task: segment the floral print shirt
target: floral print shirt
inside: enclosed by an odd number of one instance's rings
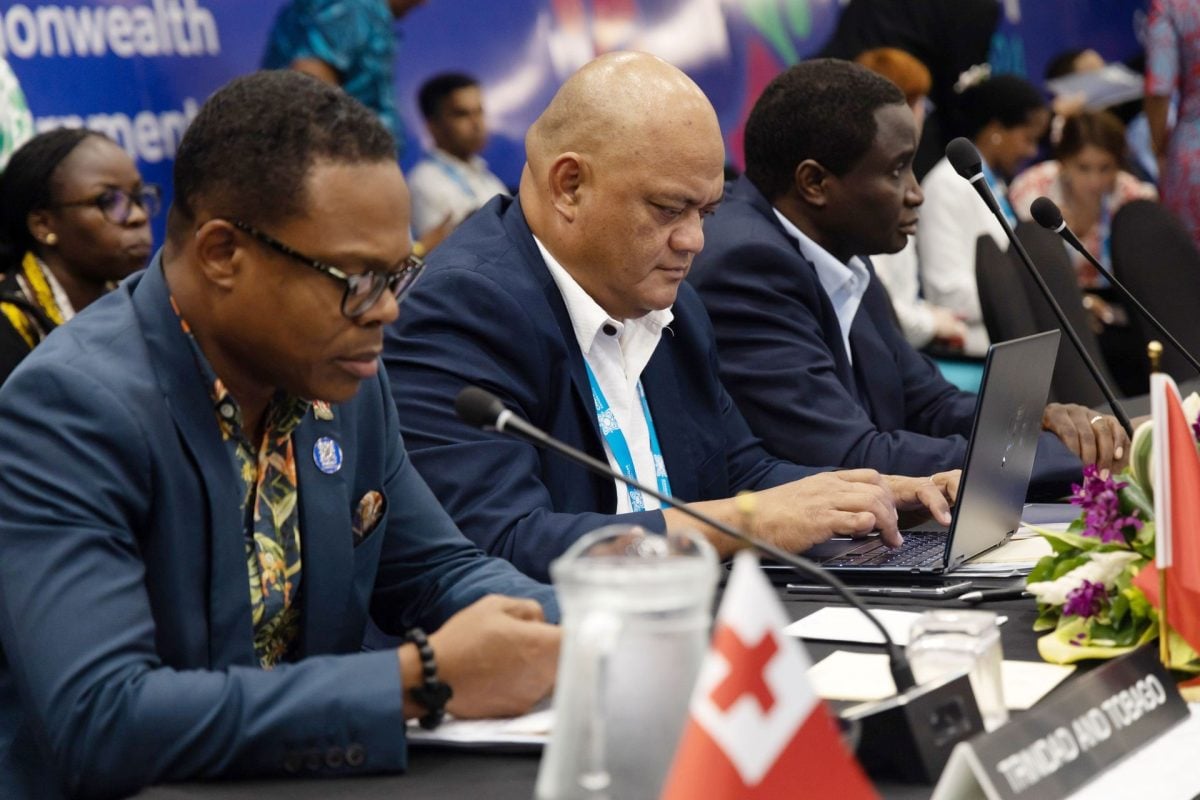
[[[181,314],[180,322],[190,342],[198,367],[206,379],[222,438],[244,486],[242,505],[249,589],[256,656],[264,668],[295,659],[300,624],[298,599],[302,569],[298,506],[298,485],[292,433],[312,406],[309,401],[279,393],[267,409],[263,436],[257,444],[249,439],[250,433],[242,428],[242,410],[209,364]],[[179,311],[172,297],[172,305],[178,315]]]

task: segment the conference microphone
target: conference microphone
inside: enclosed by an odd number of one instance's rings
[[[618,480],[751,547],[778,562],[785,563],[807,577],[823,583],[871,621],[882,637],[897,695],[879,703],[877,709],[866,707],[852,709],[846,720],[861,727],[858,750],[872,770],[904,779],[931,782],[938,778],[955,744],[983,730],[983,724],[967,675],[917,687],[910,665],[883,625],[845,584],[812,562],[752,536],[694,509],[688,503],[629,477],[585,453],[549,435],[508,409],[499,398],[478,386],[467,386],[458,393],[454,406],[459,418],[476,427],[495,430],[552,451],[603,477]]]
[[[945,151],[948,160],[959,175],[970,182],[1001,225],[1006,235],[1052,310],[1060,325],[1106,399],[1114,415],[1131,438],[1133,433],[1131,422],[1117,400],[1113,391],[1086,350],[1081,340],[1034,264],[1026,249],[1020,241],[991,191],[983,174],[981,156],[971,141],[959,136],[948,144]]]
[[[1200,363],[1130,291],[1104,266],[1090,253],[1065,222],[1060,209],[1050,198],[1043,196],[1034,200],[1031,207],[1031,215],[1038,224],[1044,228],[1060,235],[1067,243],[1084,257],[1100,274],[1104,276],[1125,300],[1140,312],[1143,317],[1200,372]]]

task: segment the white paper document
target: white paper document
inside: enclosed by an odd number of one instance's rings
[[[443,723],[433,730],[426,730],[420,727],[416,720],[410,720],[407,725],[407,737],[410,744],[417,745],[423,744],[471,747],[503,747],[507,746],[528,747],[541,746],[545,744],[553,723],[553,709],[541,708],[523,716],[497,719],[465,720],[447,716]]]
[[[886,654],[870,654],[836,651],[808,670],[808,675],[816,693],[824,699],[863,702],[881,700],[896,694]],[[1027,710],[1074,671],[1074,666],[1063,666],[1039,662],[1012,661],[1004,660],[1001,669],[1002,683],[1006,706],[1010,710]]]
[[[825,607],[791,624],[784,629],[784,634],[806,639],[853,642],[868,644],[882,644],[883,640],[877,628],[873,625],[856,609],[849,607]],[[909,630],[914,621],[919,617],[920,613],[887,609],[875,609],[870,612],[883,626],[896,644],[902,646],[907,645]]]
[[[785,634],[805,639],[852,642],[866,644],[882,644],[883,640],[877,628],[873,625],[857,610],[851,607],[825,607],[791,624],[784,629]],[[880,622],[897,645],[907,646],[910,628],[921,613],[886,609],[875,609],[870,612]],[[997,624],[1003,624],[1007,617],[998,615]]]

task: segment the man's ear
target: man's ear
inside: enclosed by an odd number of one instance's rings
[[[225,290],[232,290],[239,274],[244,267],[244,249],[239,246],[238,231],[228,222],[221,219],[211,219],[195,230],[193,243],[200,272],[208,282]]]
[[[577,215],[581,197],[581,191],[591,177],[590,166],[585,157],[575,152],[567,152],[556,157],[549,167],[548,178],[551,203],[558,213],[569,222],[573,222]]]
[[[797,165],[793,175],[793,188],[799,199],[809,205],[822,208],[828,204],[829,181],[834,177],[820,163],[809,158]]]

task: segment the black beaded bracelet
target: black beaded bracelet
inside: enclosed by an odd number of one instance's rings
[[[434,652],[424,631],[419,628],[412,628],[405,634],[405,641],[415,644],[421,660],[422,670],[422,683],[409,690],[410,697],[427,710],[426,714],[420,718],[419,723],[423,729],[435,729],[443,720],[445,713],[445,705],[453,696],[453,690],[449,685],[439,680]]]

